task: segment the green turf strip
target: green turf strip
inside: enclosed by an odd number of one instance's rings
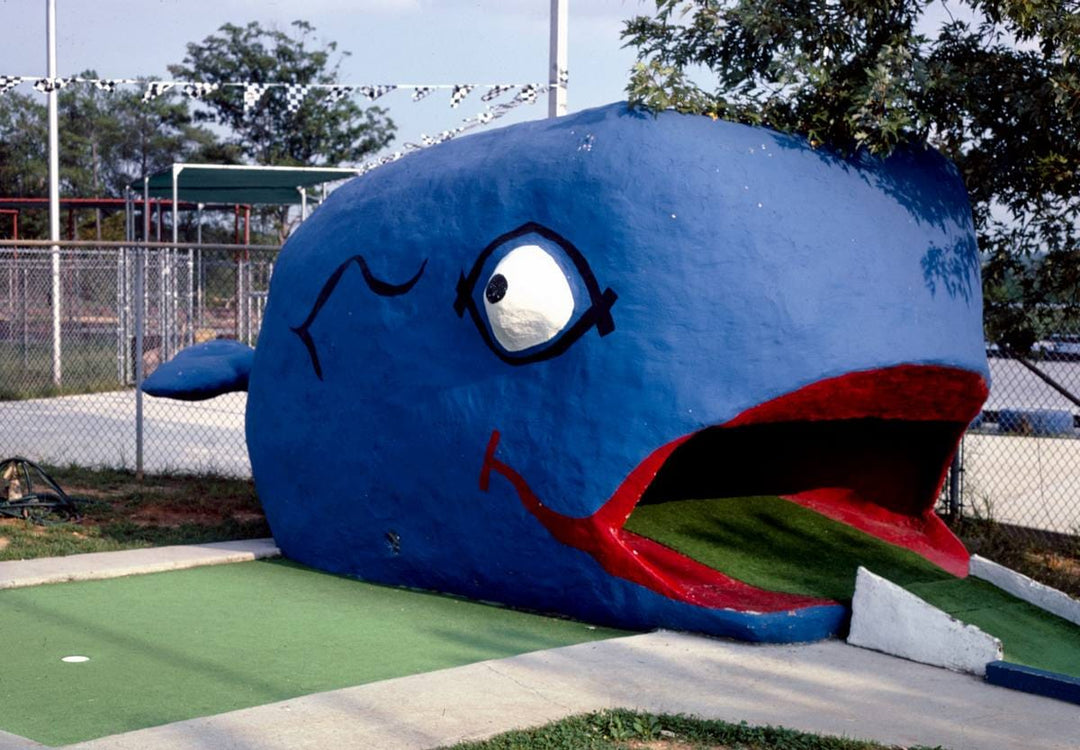
[[[364,683],[619,635],[616,631],[428,594],[370,585],[278,561],[263,561],[90,582],[0,591],[0,630],[6,640],[0,682],[0,729],[48,744],[62,744]],[[91,661],[74,665],[59,661],[67,655],[87,655]]]
[[[997,637],[1003,642],[1006,660],[1080,678],[1080,627],[1014,597],[984,581],[969,578],[914,584],[905,587],[913,593],[964,622],[972,624]]]
[[[677,501],[637,507],[625,528],[660,542],[730,576],[764,589],[848,601],[853,597],[855,573],[859,564],[898,584],[952,579],[950,575],[912,552],[882,542],[865,533],[775,496]]]
[[[777,497],[754,497],[678,501],[638,507],[626,525],[631,531],[656,540],[730,576],[767,590],[811,595],[849,602],[853,594],[855,575],[859,565],[902,586],[937,607],[1003,640],[1006,659],[1043,669],[1080,677],[1080,627],[1027,604],[983,581],[971,578],[958,580],[917,555]]]

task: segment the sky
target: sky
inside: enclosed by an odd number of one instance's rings
[[[57,72],[62,77],[93,68],[101,78],[151,77],[171,80],[166,65],[182,62],[188,42],[200,42],[226,22],[241,26],[252,20],[287,31],[292,20],[305,19],[316,28],[316,37],[350,53],[341,63],[339,82],[349,84],[545,83],[549,66],[549,0],[247,0],[57,0]],[[568,107],[571,112],[626,98],[624,90],[634,58],[633,50],[623,49],[619,35],[624,19],[653,10],[653,0],[569,0]],[[0,0],[0,28],[5,31],[0,49],[0,75],[44,76],[47,69],[46,32],[46,0]],[[449,108],[449,93],[435,94],[415,104],[407,91],[394,91],[378,100],[398,126],[398,143],[449,129],[484,109],[477,89],[456,109]],[[547,116],[546,97],[533,106],[523,106],[491,127]],[[17,91],[35,93],[26,82]]]

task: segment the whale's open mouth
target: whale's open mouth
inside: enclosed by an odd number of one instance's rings
[[[770,612],[833,604],[832,600],[758,589],[624,527],[636,506],[692,497],[737,497],[749,495],[777,495],[899,547],[909,549],[957,576],[967,575],[968,552],[932,511],[950,460],[965,429],[987,397],[987,386],[979,373],[941,366],[904,365],[890,368],[852,373],[814,383],[748,410],[728,422],[676,439],[652,452],[625,479],[608,501],[590,517],[574,518],[552,511],[530,490],[527,480],[497,458],[498,431],[492,434],[481,473],[481,488],[486,490],[493,470],[512,482],[523,504],[557,540],[591,554],[608,573],[634,582],[673,599],[702,606],[752,612]]]

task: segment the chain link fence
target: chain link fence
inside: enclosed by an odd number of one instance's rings
[[[1080,330],[1064,331],[1038,343],[1028,357],[1009,356],[993,347],[988,351],[992,385],[988,402],[965,436],[959,458],[958,497],[952,499],[956,509],[963,514],[1035,530],[1080,536],[1080,345]]]
[[[137,420],[136,370],[140,363],[144,377],[186,345],[224,336],[255,344],[277,248],[207,245],[59,243],[58,263],[48,243],[0,243],[0,437],[0,456],[22,455],[38,462],[166,471],[251,475],[244,435],[245,393],[234,393],[201,402],[182,402],[143,397],[141,420]],[[59,360],[54,353],[54,330],[59,332]],[[58,309],[53,307],[54,283],[60,291]]]

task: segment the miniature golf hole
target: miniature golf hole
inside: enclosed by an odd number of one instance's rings
[[[89,657],[80,655],[70,655],[70,656],[61,657],[61,661],[67,663],[82,663],[87,662],[91,659]]]

